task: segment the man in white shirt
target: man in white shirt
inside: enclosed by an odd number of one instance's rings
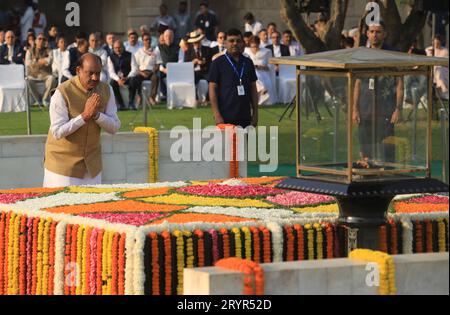
[[[262,23],[258,21],[256,21],[254,16],[253,14],[249,12],[244,16],[245,26],[245,32],[253,32],[251,33],[255,36],[258,36],[259,32],[264,28]]]
[[[156,99],[158,88],[159,80],[156,72],[158,67],[157,60],[157,55],[151,47],[151,38],[150,34],[143,34],[143,46],[134,56],[138,67],[137,75],[132,78],[134,85],[138,86],[138,91],[139,95],[142,95],[142,82],[145,80],[151,80],[151,91],[149,99],[149,103],[153,106],[156,105]]]
[[[62,76],[63,76],[62,72],[63,62],[65,58],[68,58],[68,53],[69,53],[66,47],[67,45],[66,39],[63,35],[57,39],[57,48],[52,51],[53,53],[53,59],[52,68],[53,76],[58,79],[58,84],[61,83]]]
[[[123,44],[121,40],[115,40],[113,47],[113,53],[108,58],[108,70],[110,81],[110,85],[112,86],[119,110],[125,110],[126,108],[119,88],[128,85],[129,97],[128,109],[136,110],[135,99],[138,87],[134,84],[135,82],[132,78],[137,75],[138,71],[136,60],[133,54],[124,50]]]
[[[226,33],[221,31],[221,32],[218,33],[217,40],[211,50],[211,52],[212,56],[213,56],[219,53],[223,53],[226,52],[225,42],[226,38]]]
[[[77,76],[63,84],[56,90],[51,100],[50,109],[50,127],[46,144],[45,155],[43,187],[62,187],[76,185],[94,185],[101,184],[102,161],[101,154],[100,131],[102,129],[111,134],[115,134],[119,129],[121,124],[118,115],[112,88],[105,84],[100,82],[101,62],[97,56],[89,53],[81,57],[80,65],[77,69]]]
[[[100,47],[100,37],[95,33],[91,33],[89,37],[89,52],[99,56],[102,62],[102,70],[100,78],[101,83],[102,82],[108,82],[107,65],[107,60],[108,56],[106,51]]]

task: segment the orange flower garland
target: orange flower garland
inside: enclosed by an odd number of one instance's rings
[[[224,228],[223,227],[220,231],[221,234],[223,239],[223,258],[229,258],[230,256],[230,243],[229,239],[228,230]]]
[[[118,286],[117,288],[118,281],[117,276],[118,278],[118,253],[119,233],[114,233],[111,251],[112,265],[111,270],[112,268],[111,285],[112,285],[111,290],[111,295],[117,295],[118,293]]]
[[[159,285],[159,259],[158,242],[158,238],[157,234],[153,232],[149,234],[150,239],[151,243],[151,254],[152,276],[152,290],[151,294],[155,295],[159,295],[160,290]]]
[[[220,260],[214,265],[217,267],[239,271],[244,273],[244,286],[243,295],[264,295],[264,272],[260,266],[260,265],[252,261],[247,260],[233,257],[234,258],[229,258]]]
[[[20,229],[20,258],[19,269],[20,267],[19,274],[19,294],[21,295],[25,295],[26,293],[26,233],[25,235],[26,228],[27,218],[26,216],[22,216],[21,220]]]
[[[257,263],[260,263],[260,250],[261,250],[260,246],[260,242],[259,231],[257,228],[252,226],[250,229],[251,232],[253,237],[253,248],[254,248],[252,260]]]
[[[103,242],[104,230],[99,230],[98,232],[97,245],[97,269],[96,274],[97,278],[96,285],[96,294],[98,295],[102,295],[102,285],[103,287],[102,270],[103,261],[102,257],[103,247]]]
[[[397,230],[397,226],[395,221],[392,220],[388,223],[390,223],[391,229],[391,255],[397,255],[398,253],[398,239]]]
[[[71,229],[72,231],[72,227],[71,225],[67,225],[66,229],[66,233],[65,254],[65,258],[64,267],[65,265],[64,272],[64,292],[65,296],[70,294],[70,289],[68,285],[67,278],[68,280],[69,271],[67,268],[70,262],[70,258],[71,238],[72,234]]]
[[[37,284],[37,266],[38,246],[38,234],[39,218],[35,218],[33,221],[33,241],[32,262],[32,293],[30,294],[34,295],[36,294]]]
[[[286,238],[286,243],[287,241],[286,248],[287,252],[286,253],[286,261],[293,261],[294,259],[294,238],[292,230],[292,227],[288,226],[285,226]]]
[[[384,225],[380,227],[379,232],[379,245],[380,251],[385,252],[383,253],[388,253],[387,240],[387,235],[386,226]]]
[[[305,259],[304,254],[304,241],[303,228],[301,225],[297,224],[296,223],[293,227],[297,232],[298,246],[297,244],[298,250],[298,260],[303,260]]]
[[[48,293],[49,295],[53,295],[54,291],[54,285],[55,269],[54,264],[55,266],[55,251],[56,233],[56,229],[57,223],[56,222],[52,222],[50,230],[50,237],[49,258],[49,267],[48,288]]]
[[[167,231],[163,231],[162,234],[161,234],[164,240],[165,260],[165,264],[164,268],[165,272],[165,295],[171,295],[172,293],[171,289],[172,285],[172,254],[171,237],[170,233]]]
[[[334,235],[333,226],[329,223],[327,223],[325,228],[326,232],[327,242],[327,259],[330,259],[334,257],[333,245],[334,241]]]
[[[416,245],[415,247],[416,253],[422,253],[423,251],[423,236],[422,223],[418,220],[414,222],[414,224],[416,228]]]
[[[424,223],[425,223],[426,233],[426,252],[428,253],[432,253],[433,251],[433,243],[432,230],[433,230],[432,226],[432,222],[429,220],[425,220]]]
[[[125,293],[125,259],[126,257],[125,252],[125,248],[126,234],[122,233],[120,237],[119,243],[119,247],[118,251],[119,255],[118,260],[118,294],[120,295],[124,295]]]
[[[270,263],[271,261],[271,250],[270,231],[265,227],[260,227],[261,232],[262,230],[263,236],[263,262],[266,263]]]
[[[203,231],[199,230],[195,230],[194,233],[198,238],[197,249],[198,247],[198,267],[203,267],[205,266],[204,243],[204,235]]]

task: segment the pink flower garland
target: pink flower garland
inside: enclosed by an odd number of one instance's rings
[[[449,201],[450,200],[446,197],[440,196],[433,196],[429,195],[431,196],[426,196],[418,197],[407,200],[408,203],[448,203]]]
[[[96,280],[97,278],[96,273],[97,267],[96,269],[97,257],[97,244],[98,230],[99,229],[95,228],[92,231],[91,236],[89,241],[90,243],[90,265],[89,286],[89,294],[92,295],[96,295]]]
[[[267,200],[273,203],[279,204],[285,206],[298,206],[319,204],[326,203],[331,203],[335,201],[334,197],[328,196],[302,192],[289,192],[289,193],[277,195],[278,196],[271,196],[267,197]]]
[[[243,197],[262,196],[280,194],[284,193],[286,191],[279,189],[258,185],[233,186],[225,185],[221,185],[211,183],[207,185],[199,185],[183,187],[178,189],[177,191],[190,194],[204,196],[234,197]]]
[[[36,197],[41,195],[42,194],[34,193],[14,193],[10,194],[0,194],[0,203],[7,204],[11,204],[22,200]]]
[[[213,229],[212,229],[208,232],[211,234],[212,238],[212,254],[213,264],[219,260],[218,242],[218,238],[217,231]]]

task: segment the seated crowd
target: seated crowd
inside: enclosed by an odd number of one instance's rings
[[[12,31],[0,31],[0,64],[24,64],[26,68],[27,80],[32,97],[41,105],[48,106],[52,90],[59,84],[75,76],[78,61],[83,54],[90,52],[99,56],[102,62],[101,81],[110,83],[113,89],[119,110],[131,109],[136,110],[143,102],[143,82],[151,82],[150,92],[145,101],[152,105],[167,97],[167,88],[166,81],[168,70],[167,63],[193,62],[198,106],[205,106],[208,101],[208,73],[211,62],[220,55],[226,53],[226,34],[219,29],[219,20],[216,13],[209,9],[206,2],[200,4],[199,10],[192,24],[186,1],[181,1],[178,12],[172,16],[168,13],[167,5],[160,5],[160,14],[150,26],[142,25],[138,30],[128,29],[125,43],[110,31],[103,37],[99,31],[88,34],[79,31],[73,43],[69,43],[68,38],[59,32],[57,26],[51,26],[46,34],[30,28],[23,43]],[[268,64],[271,57],[300,56],[304,54],[304,50],[294,38],[291,30],[278,31],[276,23],[269,23],[266,28],[262,22],[256,20],[252,13],[247,13],[244,17],[244,40],[246,47],[244,54],[253,60],[257,73],[260,104],[274,104],[278,102],[276,78],[279,74],[279,67]],[[355,45],[356,35],[355,30],[343,33],[342,48],[351,48]],[[325,22],[319,19],[315,24],[310,26],[318,32]],[[44,93],[39,95],[37,85],[41,81],[45,86]],[[124,88],[128,89],[128,99],[124,100],[121,91]]]

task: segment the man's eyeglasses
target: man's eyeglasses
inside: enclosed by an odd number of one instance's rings
[[[231,43],[240,43],[243,41],[240,39],[228,39],[228,42]]]

